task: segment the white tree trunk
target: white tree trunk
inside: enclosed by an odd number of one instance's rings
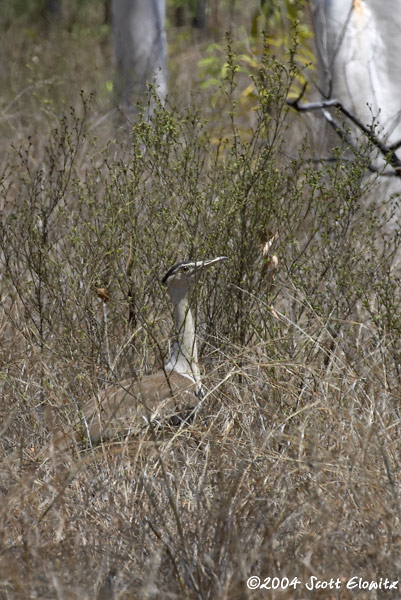
[[[350,111],[362,120],[365,125],[370,125],[373,118],[377,118],[381,132],[381,138],[388,144],[396,142],[401,136],[401,0],[315,0],[312,7],[321,88],[325,96],[337,99]]]
[[[401,139],[401,0],[310,0],[315,32],[315,43],[318,60],[319,86],[325,99],[336,99],[366,126],[370,127],[374,121],[376,137],[388,147]],[[385,168],[390,177],[380,177],[366,201],[366,206],[373,203],[386,222],[384,228],[378,232],[379,247],[383,247],[380,241],[383,234],[392,238],[400,228],[401,210],[396,201],[389,202],[391,195],[401,195],[401,178],[395,176],[399,168],[393,166]],[[333,134],[327,137],[320,131],[320,137],[323,141],[319,152],[326,154],[330,143],[338,145],[340,139],[333,140]],[[351,130],[356,146],[366,141],[366,136],[351,123],[347,123]],[[373,168],[381,169],[385,164],[383,153],[376,152],[371,155]],[[397,253],[393,265],[399,274],[401,270],[401,249]],[[401,159],[401,148],[397,148],[396,156]]]
[[[131,110],[137,101],[145,100],[146,83],[153,83],[160,98],[164,101],[167,91],[166,54],[165,12],[165,0],[112,0],[112,9],[113,29],[116,69],[115,86],[116,100],[124,110]]]

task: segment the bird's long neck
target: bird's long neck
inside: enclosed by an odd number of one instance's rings
[[[189,306],[188,295],[187,291],[180,293],[178,292],[174,293],[170,292],[174,307],[175,336],[170,355],[165,365],[166,372],[175,371],[195,381],[197,385],[197,390],[200,390],[200,375],[198,363],[197,346],[194,323],[192,313]]]

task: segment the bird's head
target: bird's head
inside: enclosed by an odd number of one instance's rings
[[[178,288],[184,288],[189,289],[196,281],[199,275],[210,267],[227,258],[224,255],[213,259],[194,261],[186,261],[177,263],[169,269],[162,279],[162,283],[169,289]]]

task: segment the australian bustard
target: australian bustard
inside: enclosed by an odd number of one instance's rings
[[[161,371],[145,376],[141,379],[127,379],[104,391],[99,398],[94,398],[83,408],[80,419],[73,431],[67,432],[58,432],[53,439],[54,447],[61,448],[74,444],[90,447],[108,439],[142,431],[148,426],[153,424],[157,426],[163,423],[177,425],[189,419],[202,397],[202,389],[198,362],[197,343],[193,318],[190,308],[190,299],[194,284],[202,272],[226,258],[222,256],[210,260],[181,262],[174,265],[164,276],[162,283],[167,287],[174,309],[175,334],[171,346],[170,354]]]

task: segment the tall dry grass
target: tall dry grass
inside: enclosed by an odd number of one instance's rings
[[[3,140],[13,140],[1,161],[1,179],[0,446],[0,599],[138,598],[223,599],[270,598],[354,598],[345,583],[354,576],[367,581],[398,580],[400,569],[399,439],[400,435],[399,391],[400,337],[399,282],[390,269],[398,238],[378,242],[381,224],[373,209],[363,210],[364,195],[374,183],[365,181],[369,147],[351,162],[337,161],[318,166],[308,158],[308,139],[298,154],[285,98],[297,65],[282,66],[267,52],[254,79],[258,98],[252,120],[244,125],[234,56],[229,53],[227,77],[219,99],[221,140],[209,118],[210,106],[195,106],[183,111],[158,106],[151,119],[136,120],[129,142],[107,141],[93,125],[101,120],[101,104],[72,90],[74,110],[49,111],[43,96],[19,104],[15,87],[15,119],[2,124]],[[170,431],[159,441],[125,438],[78,456],[41,455],[39,450],[49,443],[52,427],[70,427],[85,402],[110,382],[159,369],[166,351],[172,312],[159,279],[176,259],[222,255],[230,256],[223,268],[209,273],[196,292],[195,308],[206,394],[194,424]],[[283,590],[249,589],[246,582],[251,575],[301,581]],[[277,233],[271,252],[279,258],[274,278],[259,247]],[[358,591],[357,598],[399,598],[399,590]],[[321,581],[340,580],[339,588],[307,590],[311,576]],[[110,301],[104,305],[96,289],[107,288]]]

